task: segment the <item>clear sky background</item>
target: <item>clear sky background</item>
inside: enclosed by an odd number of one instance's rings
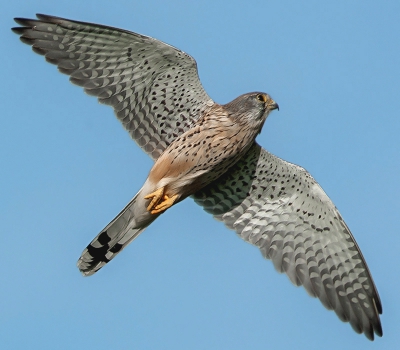
[[[187,1],[69,0],[3,1],[1,5],[1,97],[2,105],[0,135],[1,185],[0,344],[5,349],[397,349],[400,342],[399,174],[400,170],[400,1],[394,1]],[[316,178],[339,209],[357,240],[368,263],[383,303],[383,337],[371,342],[356,333],[302,289],[292,286],[287,277],[276,273],[270,261],[264,260],[257,249],[244,242],[188,199],[173,208],[155,222],[119,256],[93,277],[81,277],[75,265],[83,248],[125,205],[142,185],[152,164],[151,160],[129,137],[114,116],[112,109],[87,96],[41,57],[35,54],[12,33],[13,17],[33,17],[37,12],[124,28],[157,38],[188,52],[197,60],[201,81],[211,97],[219,103],[226,103],[243,93],[257,90],[269,93],[280,104],[280,111],[272,113],[258,138],[261,145],[281,158],[303,166]]]

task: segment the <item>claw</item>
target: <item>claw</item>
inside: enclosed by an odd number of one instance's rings
[[[169,197],[166,195],[164,195],[164,200],[160,203],[154,207],[154,208],[151,212],[151,214],[156,214],[164,211],[173,205],[178,196],[179,195],[175,195],[171,197]]]
[[[154,192],[145,196],[144,198],[147,199],[153,198],[147,208],[148,211],[151,211],[159,202],[163,195],[164,191],[164,187],[162,187]]]
[[[164,187],[162,187],[154,192],[145,196],[144,198],[147,199],[152,199],[150,203],[147,208],[147,209],[151,214],[155,214],[160,213],[164,211],[173,205],[178,196],[179,195],[175,195],[171,197],[166,196],[168,195],[163,195],[164,193]]]

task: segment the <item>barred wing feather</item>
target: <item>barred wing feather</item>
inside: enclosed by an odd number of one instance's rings
[[[116,115],[131,136],[153,159],[157,159],[167,146],[178,136],[190,128],[198,118],[202,110],[213,103],[201,85],[198,75],[196,62],[192,57],[182,51],[153,38],[124,30],[101,25],[74,21],[47,15],[37,14],[38,20],[19,18],[14,20],[23,27],[12,28],[24,43],[31,45],[35,52],[44,56],[48,62],[56,64],[61,72],[70,75],[71,82],[83,87],[88,94],[98,97],[100,102],[112,106]]]
[[[278,272],[285,272],[295,285],[303,285],[309,294],[320,299],[326,308],[333,309],[342,321],[349,322],[356,332],[365,334],[369,339],[373,339],[375,333],[381,337],[382,331],[379,315],[382,311],[380,299],[365,261],[350,231],[335,206],[319,185],[305,169],[276,157],[255,144],[241,160],[223,176],[207,187],[193,196],[197,203],[228,227],[236,231],[241,238],[259,248],[265,258],[271,259]]]

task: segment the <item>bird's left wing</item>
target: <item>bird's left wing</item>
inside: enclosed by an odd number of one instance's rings
[[[214,103],[203,88],[198,77],[197,64],[193,58],[182,51],[160,41],[143,35],[107,26],[70,20],[52,16],[37,14],[37,20],[20,18],[14,20],[23,27],[11,28],[15,33],[19,34],[22,41],[31,46],[35,52],[44,56],[48,62],[56,64],[61,72],[70,75],[71,82],[83,87],[88,94],[98,97],[99,102],[112,106],[117,117],[133,138],[153,159],[157,159],[167,146],[178,136],[190,128],[198,118],[203,110]]]
[[[295,285],[303,285],[311,296],[318,297],[326,308],[333,309],[342,321],[349,322],[358,334],[363,332],[369,339],[373,339],[375,333],[381,337],[382,331],[379,315],[382,311],[380,299],[365,261],[350,231],[335,206],[319,185],[305,169],[280,159],[261,148],[258,144],[254,144],[244,157],[223,176],[193,196],[196,202],[216,218],[224,222],[226,226],[234,230],[246,241],[259,247],[264,257],[272,260],[275,267],[279,272],[285,272]]]

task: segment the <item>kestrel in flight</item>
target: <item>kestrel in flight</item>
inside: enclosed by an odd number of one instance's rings
[[[78,262],[79,269],[85,276],[92,275],[110,261],[160,215],[173,205],[190,196],[209,213],[233,230],[246,241],[258,247],[265,258],[271,259],[278,272],[285,272],[296,286],[303,285],[311,296],[318,297],[327,309],[333,309],[342,321],[349,322],[357,333],[363,333],[373,341],[374,335],[383,336],[379,315],[382,311],[381,302],[367,265],[351,233],[335,206],[319,185],[305,169],[285,161],[269,153],[254,141],[270,112],[279,106],[268,94],[257,92],[242,95],[225,105],[216,104],[208,95],[200,83],[195,60],[184,52],[155,39],[125,30],[94,24],[74,21],[40,14],[37,20],[18,18],[14,19],[21,27],[13,28],[23,42],[31,46],[36,53],[44,55],[47,61],[56,65],[61,72],[70,75],[71,82],[84,88],[85,92],[98,98],[100,102],[112,106],[117,117],[136,142],[155,162],[143,186],[130,202],[99,234],[84,250]]]

